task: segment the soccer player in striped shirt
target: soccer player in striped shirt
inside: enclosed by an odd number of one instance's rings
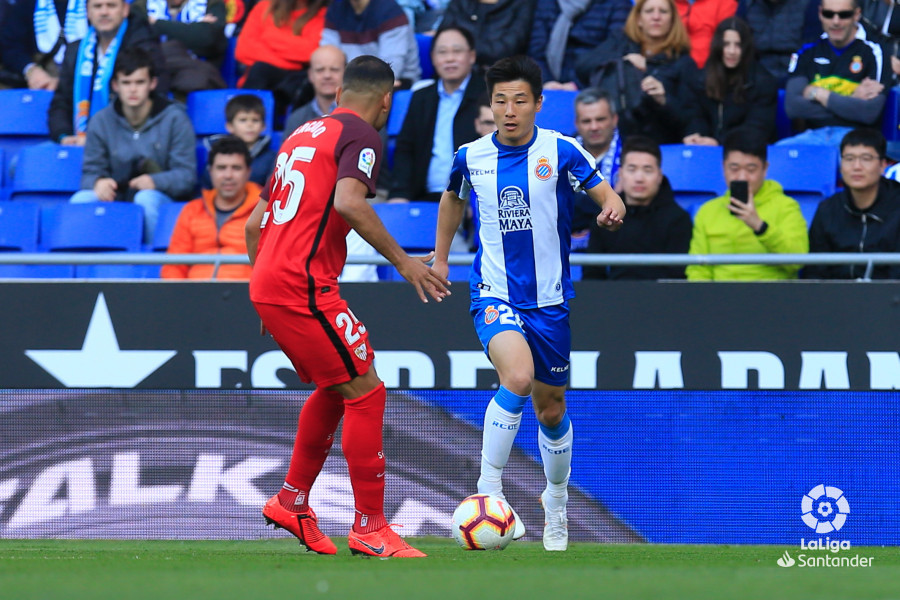
[[[551,551],[566,550],[568,540],[566,508],[572,444],[572,423],[566,411],[564,392],[568,378],[571,338],[568,319],[568,300],[574,296],[568,261],[570,246],[574,191],[583,189],[601,208],[597,224],[613,231],[621,227],[626,210],[622,201],[596,169],[594,159],[574,139],[535,126],[535,115],[541,108],[542,74],[537,64],[527,57],[513,57],[497,61],[485,75],[498,132],[459,147],[451,170],[450,185],[441,198],[433,269],[443,277],[448,273],[448,252],[471,192],[477,197],[479,247],[470,276],[471,313],[478,335],[499,376],[500,386],[485,412],[479,492],[503,497],[501,477],[516,436],[525,404],[532,400],[539,423],[539,445],[548,485],[540,497],[545,511],[544,548]],[[526,533],[518,517],[515,539]]]

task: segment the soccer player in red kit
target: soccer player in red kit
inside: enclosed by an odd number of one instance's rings
[[[386,392],[372,365],[374,355],[366,329],[340,296],[337,279],[346,261],[345,239],[351,227],[392,263],[415,288],[422,302],[429,295],[439,302],[449,293],[449,283],[424,264],[432,257],[415,258],[408,256],[388,233],[365,198],[374,196],[382,146],[377,130],[385,124],[391,106],[394,75],[388,64],[375,57],[361,56],[348,63],[337,97],[338,107],[331,115],[306,123],[285,140],[277,157],[275,170],[246,226],[248,253],[254,265],[249,294],[264,326],[289,358],[301,379],[317,386],[301,409],[292,457],[282,490],[268,501],[262,511],[267,522],[289,530],[310,550],[323,554],[336,554],[336,546],[318,527],[316,516],[309,504],[309,492],[327,457],[337,426],[343,417],[342,449],[348,465],[356,506],[355,520],[347,539],[352,553],[383,557],[421,557],[426,555],[405,543],[389,526],[383,513],[385,465],[382,436]]]

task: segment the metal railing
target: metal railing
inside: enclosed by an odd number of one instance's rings
[[[821,253],[799,254],[727,254],[705,255],[673,254],[590,254],[572,253],[570,257],[570,264],[585,266],[650,266],[763,264],[772,265],[796,264],[803,265],[866,265],[866,271],[861,280],[869,280],[875,264],[900,265],[900,253]],[[0,253],[0,264],[41,265],[119,265],[212,264],[216,266],[227,264],[250,264],[245,255],[141,253],[119,252],[115,253]],[[348,255],[348,264],[390,265],[389,261],[380,255]],[[472,263],[475,254],[450,254],[448,262],[453,265],[467,265]]]

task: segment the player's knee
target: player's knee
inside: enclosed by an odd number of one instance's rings
[[[554,404],[554,405],[537,410],[537,418],[542,425],[551,428],[555,428],[560,424],[566,411],[563,405]]]
[[[506,373],[501,379],[501,384],[507,389],[513,393],[522,396],[529,396],[532,391],[533,380],[531,373],[523,369],[517,370],[510,373]]]
[[[560,424],[566,412],[566,407],[564,398],[564,394],[560,390],[557,394],[554,390],[548,397],[535,397],[535,412],[539,422],[548,427],[553,428]]]

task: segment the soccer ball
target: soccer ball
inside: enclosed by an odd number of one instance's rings
[[[502,550],[512,541],[515,528],[515,517],[511,509],[503,499],[483,494],[475,494],[464,499],[453,513],[452,522],[453,537],[462,548],[469,550]]]

